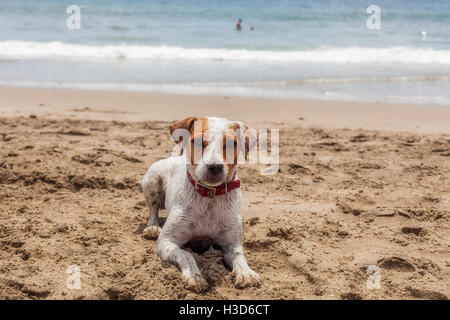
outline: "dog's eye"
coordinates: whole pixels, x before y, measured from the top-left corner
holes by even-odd
[[[204,148],[208,145],[207,141],[203,140],[203,138],[201,137],[194,137],[196,138],[192,139],[192,143],[194,146],[195,147]]]
[[[224,147],[229,146],[235,146],[237,145],[237,141],[235,139],[231,138],[227,138],[225,142],[225,143]]]
[[[193,144],[198,147],[202,147],[202,139],[200,138],[194,138],[193,140]]]

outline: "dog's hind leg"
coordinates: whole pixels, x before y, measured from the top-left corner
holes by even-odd
[[[147,207],[149,211],[149,217],[147,223],[147,225],[143,231],[142,236],[147,239],[157,239],[161,230],[159,217],[158,214],[158,210],[164,207],[164,192],[163,188],[162,177],[157,174],[156,170],[152,170],[152,168],[150,168],[144,177],[142,183],[142,187],[144,195],[144,199]]]

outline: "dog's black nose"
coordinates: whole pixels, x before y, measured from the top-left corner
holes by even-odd
[[[216,175],[222,172],[224,167],[223,164],[209,164],[211,165],[207,165],[207,170],[212,174]]]

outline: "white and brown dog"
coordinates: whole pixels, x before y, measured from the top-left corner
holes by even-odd
[[[187,288],[197,292],[206,290],[209,285],[202,275],[192,254],[182,248],[193,241],[207,240],[221,248],[224,254],[224,261],[233,271],[235,278],[235,286],[239,288],[259,285],[259,277],[248,265],[243,252],[243,237],[240,204],[241,200],[240,181],[237,175],[238,162],[241,151],[245,157],[256,144],[256,132],[241,122],[218,118],[202,118],[190,117],[174,123],[169,128],[173,139],[181,148],[183,154],[161,160],[151,165],[144,177],[142,183],[145,201],[150,213],[147,225],[144,231],[148,238],[158,238],[156,253],[162,260],[170,262],[178,266],[184,278]],[[167,212],[167,220],[161,229],[158,213],[159,208],[165,208]]]

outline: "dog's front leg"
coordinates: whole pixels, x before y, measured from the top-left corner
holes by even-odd
[[[158,256],[163,260],[174,264],[178,266],[183,276],[186,288],[195,292],[202,292],[207,290],[209,286],[208,282],[204,278],[201,273],[192,254],[180,248],[180,245],[188,241],[185,239],[176,239],[163,229],[158,239],[156,255]],[[170,231],[174,233],[174,230]],[[182,232],[177,234],[183,234]]]
[[[183,276],[185,282],[186,288],[195,292],[202,292],[208,289],[209,286],[208,283],[201,274],[193,256],[187,251],[182,249],[175,243],[171,240],[166,238],[161,239],[161,235],[158,241],[157,250],[157,254],[162,260],[167,261],[179,266],[181,272]]]
[[[238,243],[230,243],[223,247],[225,263],[231,267],[233,271],[235,278],[235,286],[238,288],[242,288],[260,285],[259,278],[258,274],[249,267],[246,259],[243,252],[242,244]]]

